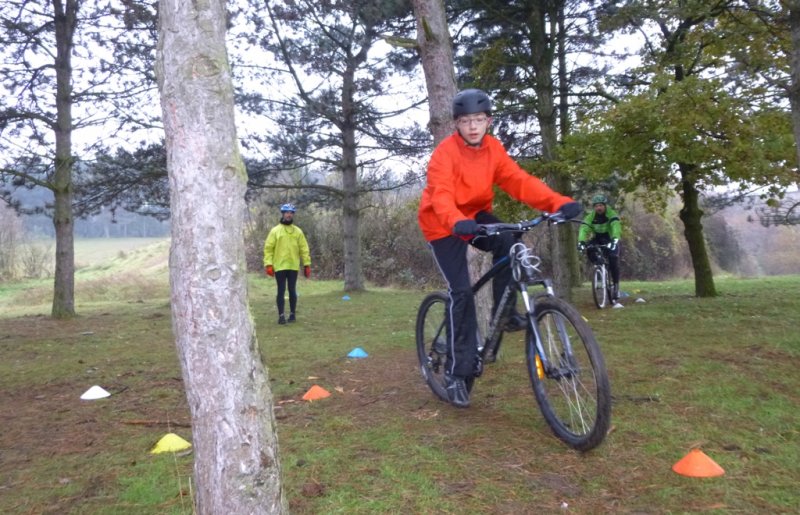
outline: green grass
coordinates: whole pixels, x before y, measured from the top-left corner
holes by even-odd
[[[342,299],[341,283],[300,280],[298,323],[278,327],[274,303],[274,281],[253,274],[250,283],[251,306],[275,398],[285,492],[293,513],[550,513],[567,511],[577,513],[687,513],[691,512],[792,513],[800,504],[800,373],[798,276],[751,279],[717,278],[719,298],[695,299],[692,281],[624,283],[626,309],[595,310],[587,287],[577,292],[575,303],[598,335],[611,375],[614,400],[611,432],[602,446],[587,454],[574,453],[553,437],[538,411],[528,383],[520,332],[506,337],[499,361],[476,383],[471,409],[459,411],[435,399],[419,377],[414,348],[414,319],[424,292],[378,288]],[[0,288],[0,457],[0,513],[190,513],[191,456],[149,455],[150,447],[169,430],[191,440],[189,418],[171,332],[166,272],[154,259],[163,249],[141,248],[77,273],[77,319],[58,323],[48,318],[50,297],[30,293],[52,285],[33,282]],[[700,447],[727,471],[721,478],[689,479],[671,472],[671,466],[693,447]],[[113,397],[95,402],[80,401],[77,396],[94,383],[110,389]],[[314,383],[333,393],[330,398],[310,403],[299,400]],[[358,361],[345,358],[354,347],[363,347],[370,357]]]

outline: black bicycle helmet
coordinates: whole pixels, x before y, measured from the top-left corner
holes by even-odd
[[[452,104],[453,120],[461,116],[478,113],[486,113],[489,117],[491,114],[491,99],[484,91],[477,89],[465,89],[456,94]]]

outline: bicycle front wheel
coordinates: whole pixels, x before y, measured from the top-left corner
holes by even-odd
[[[604,266],[594,266],[592,280],[592,289],[594,301],[598,309],[602,309],[607,305],[608,297],[606,287],[606,281],[607,271]]]
[[[423,377],[434,394],[443,400],[448,401],[445,380],[445,368],[449,327],[445,325],[448,296],[442,292],[436,292],[424,297],[418,311],[416,325],[416,341],[418,357]]]
[[[536,322],[547,364],[545,365],[538,352],[533,331],[529,327],[526,339],[526,349],[527,365],[534,393],[543,416],[556,436],[576,450],[587,451],[599,445],[603,440],[610,426],[611,398],[610,385],[603,356],[589,326],[572,306],[557,298],[547,297],[536,302]]]
[[[610,271],[606,265],[605,270],[605,276],[606,282],[605,282],[607,297],[609,303],[614,303],[614,284],[611,276]]]

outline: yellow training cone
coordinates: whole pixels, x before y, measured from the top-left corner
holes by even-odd
[[[169,452],[177,452],[182,451],[191,447],[190,443],[174,433],[168,433],[158,441],[150,452],[154,454]]]

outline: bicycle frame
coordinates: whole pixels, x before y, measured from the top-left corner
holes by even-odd
[[[490,322],[486,337],[479,339],[478,346],[479,372],[482,372],[482,363],[487,353],[493,351],[497,345],[503,333],[502,327],[509,315],[507,305],[512,289],[516,289],[522,298],[528,320],[528,327],[534,337],[537,353],[542,361],[542,366],[546,373],[552,373],[552,367],[544,350],[541,336],[537,324],[533,323],[537,315],[535,299],[540,296],[555,296],[551,280],[540,276],[537,265],[532,266],[524,261],[534,257],[530,255],[531,251],[524,243],[519,242],[512,245],[509,255],[498,260],[471,288],[474,295],[505,268],[512,267],[512,278],[504,290],[495,312]],[[559,321],[558,330],[568,347],[568,351],[572,352],[566,330],[563,326],[563,321]],[[530,285],[540,285],[544,288],[544,292],[532,296],[528,290]]]
[[[593,244],[586,245],[586,254],[588,259],[589,250],[594,249],[598,251],[600,259],[600,263],[596,263],[592,262],[592,265],[596,267],[599,266],[608,266],[609,262],[608,254],[610,251],[608,244]]]

